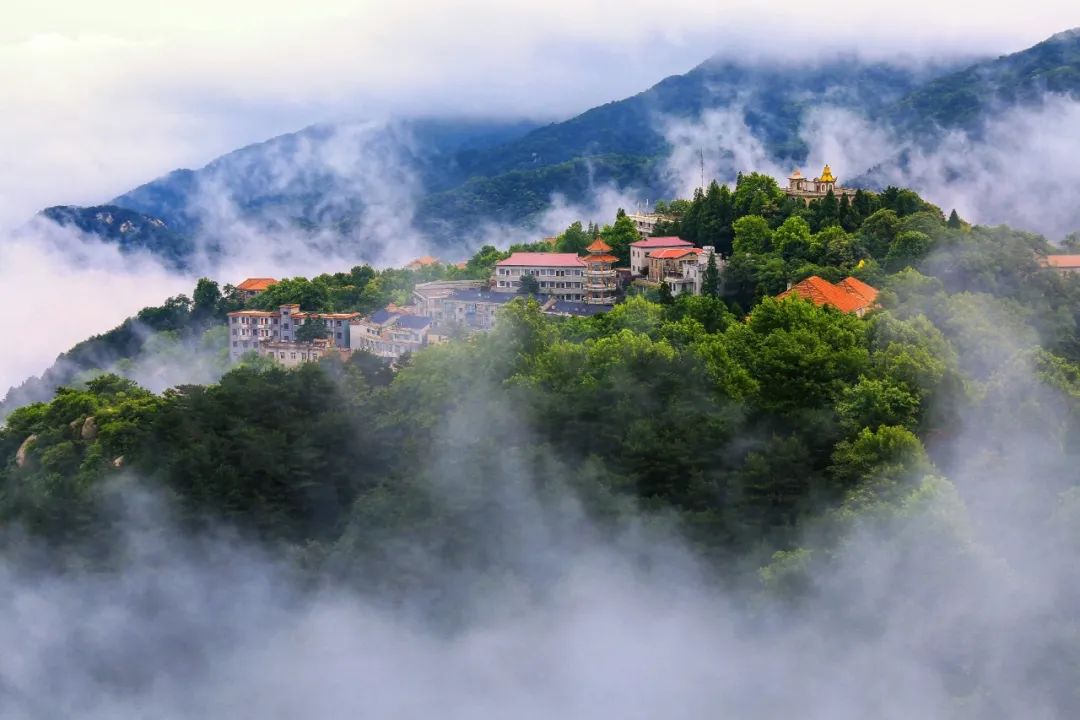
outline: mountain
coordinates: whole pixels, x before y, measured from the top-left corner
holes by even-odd
[[[945,129],[959,129],[976,133],[989,114],[1005,107],[1038,103],[1048,92],[1080,97],[1080,27],[1057,34],[1024,51],[975,64],[931,81],[907,95],[892,110],[894,114],[905,119],[910,127],[926,130],[933,126]]]
[[[735,113],[776,163],[803,165],[809,150],[801,133],[808,112],[825,106],[850,109],[901,143],[930,146],[943,130],[961,130],[975,134],[983,123],[1005,109],[1036,104],[1045,93],[1080,93],[1080,31],[1064,32],[1022,52],[961,66],[868,62],[852,56],[817,62],[746,62],[713,58],[684,74],[669,77],[636,96],[598,106],[567,120],[542,126],[525,121],[409,120],[381,124],[359,123],[316,126],[229,153],[199,170],[178,170],[114,199],[111,203],[163,221],[176,234],[199,237],[210,248],[234,242],[238,223],[262,235],[306,233],[310,238],[345,237],[360,257],[406,233],[421,233],[437,245],[459,245],[489,221],[528,228],[558,194],[572,204],[586,202],[600,185],[646,197],[662,197],[673,192],[664,162],[672,150],[671,123],[698,123],[710,110]],[[702,123],[702,143],[716,142]],[[848,169],[849,180],[870,167]]]
[[[73,227],[81,231],[117,245],[125,252],[145,251],[158,256],[172,266],[181,266],[195,249],[190,237],[171,228],[168,223],[160,218],[111,204],[91,207],[55,206],[41,211],[40,215],[64,227]]]

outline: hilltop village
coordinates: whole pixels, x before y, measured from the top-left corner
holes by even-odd
[[[252,352],[289,367],[313,361],[334,353],[345,355],[361,350],[391,361],[424,347],[493,328],[501,306],[524,294],[535,297],[545,315],[572,317],[590,316],[608,310],[630,293],[661,289],[672,296],[699,295],[706,291],[710,273],[715,283],[727,260],[711,246],[698,247],[681,237],[652,235],[668,219],[661,213],[630,215],[640,237],[629,245],[629,266],[620,266],[611,246],[597,236],[583,254],[559,252],[514,252],[496,263],[489,279],[438,280],[415,285],[409,305],[392,304],[371,314],[310,312],[295,304],[283,304],[275,310],[240,310],[228,313],[229,353],[233,362]],[[814,275],[788,288],[779,297],[795,296],[862,316],[875,302],[876,289],[850,276],[836,285]],[[786,194],[806,202],[835,193],[846,195],[855,192],[838,186],[828,165],[819,177],[807,182],[797,170],[790,178]],[[277,283],[275,278],[249,278],[235,287],[242,298],[252,299]],[[415,271],[439,261],[427,255],[406,265]]]

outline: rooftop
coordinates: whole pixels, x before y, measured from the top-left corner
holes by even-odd
[[[794,295],[819,305],[830,305],[844,312],[854,312],[871,306],[879,293],[876,289],[852,277],[846,278],[838,284],[831,283],[816,275],[807,278],[777,296],[778,300]]]
[[[470,302],[486,302],[499,304],[503,304],[512,301],[518,295],[507,293],[497,293],[486,290],[474,289],[462,289],[454,291],[444,299],[450,300]]]
[[[677,237],[669,236],[665,237],[653,237],[631,243],[631,247],[642,248],[646,249],[653,248],[684,247],[692,247],[693,243],[689,242]]]
[[[415,259],[408,264],[407,267],[423,267],[438,264],[439,260],[433,256],[427,255]]]
[[[230,317],[277,317],[279,313],[270,311],[248,310],[243,310],[239,311],[234,311],[226,314]]]
[[[431,318],[422,316],[405,315],[398,318],[396,326],[408,329],[418,330],[427,327],[432,323]]]
[[[582,259],[574,253],[515,252],[509,258],[499,261],[497,266],[531,266],[554,267],[578,267],[584,264]]]
[[[598,237],[585,250],[591,253],[610,253],[613,248]]]
[[[703,253],[702,249],[691,247],[681,247],[677,248],[666,248],[655,250],[648,254],[648,257],[659,259],[676,259],[691,255],[699,255]]]
[[[384,309],[376,311],[370,315],[368,319],[373,323],[381,325],[393,320],[398,315],[396,314]]]
[[[1075,268],[1080,268],[1080,255],[1066,255],[1046,255],[1046,262],[1049,267],[1070,269]]]
[[[564,301],[559,300],[545,308],[544,312],[548,314],[555,314],[575,316],[590,316],[607,311],[611,307],[602,305],[578,302]]]
[[[271,278],[248,278],[235,287],[240,290],[251,292],[261,292],[278,283],[278,280]]]

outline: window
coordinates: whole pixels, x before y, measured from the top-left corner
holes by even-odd
[[[283,351],[280,352],[280,357],[281,359],[285,359],[285,352]]]
[[[342,332],[337,332],[336,334],[336,338],[340,340],[341,338],[342,340]]]
[[[294,352],[291,352],[290,355],[290,359],[295,360],[297,356],[298,355]]]
[[[233,348],[238,347],[238,343],[237,341],[233,341],[232,344]]]
[[[238,324],[240,318],[234,317],[231,319],[232,324]]]
[[[287,321],[285,322],[284,322],[282,326],[284,330],[288,330],[290,327],[289,323]]]
[[[238,334],[238,330],[235,328],[232,329],[232,334],[233,336],[237,336]]]

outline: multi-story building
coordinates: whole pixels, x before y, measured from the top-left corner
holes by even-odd
[[[589,304],[606,305],[613,305],[617,299],[618,284],[616,271],[614,267],[619,258],[611,254],[613,248],[598,238],[586,248],[588,255],[582,259],[586,266],[584,277],[584,302]],[[562,300],[575,300],[575,298],[556,298]]]
[[[485,289],[473,288],[463,288],[455,291],[440,300],[438,309],[431,312],[430,316],[438,322],[441,330],[450,332],[455,326],[470,330],[487,330],[494,326],[498,309],[515,299],[515,295],[504,292],[493,292]]]
[[[699,258],[705,253],[702,249],[691,247],[687,248],[668,248],[656,250],[648,255],[648,280],[653,283],[667,283],[673,296],[684,293],[695,294],[696,269],[699,263]]]
[[[435,281],[416,285],[412,294],[413,304],[417,313],[432,318],[437,321],[442,319],[443,300],[459,291],[471,290],[478,291],[489,286],[489,282],[481,280],[460,280],[456,281]]]
[[[656,229],[657,224],[661,222],[672,222],[676,219],[672,216],[653,213],[635,213],[626,215],[634,224],[639,234],[642,238],[646,238],[651,235]]]
[[[326,324],[327,338],[331,344],[339,348],[349,348],[349,322],[360,317],[360,313],[307,313],[300,310],[300,306],[295,304],[280,305],[277,311],[242,310],[228,313],[229,343],[230,357],[234,362],[247,352],[258,352],[262,343],[273,341],[295,342],[297,327],[315,319],[321,320]]]
[[[295,342],[280,340],[271,340],[261,343],[258,350],[259,354],[289,368],[296,367],[303,363],[317,361],[323,357],[344,351],[334,346],[329,339],[316,339],[310,342]]]
[[[561,300],[574,301],[581,301],[585,293],[583,286],[585,267],[585,261],[573,253],[515,252],[510,257],[497,262],[491,284],[493,291],[501,293],[515,293],[520,291],[522,276],[531,275],[537,280],[540,294],[549,295]]]
[[[694,244],[676,237],[651,237],[630,244],[630,264],[631,272],[635,275],[645,275],[649,268],[648,256],[651,252],[662,249],[692,248]]]
[[[351,349],[367,351],[379,357],[395,359],[406,353],[416,352],[427,344],[428,335],[433,322],[431,317],[380,310],[365,318],[354,319],[351,324]]]

